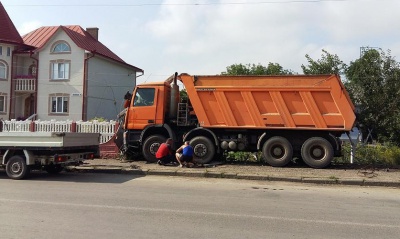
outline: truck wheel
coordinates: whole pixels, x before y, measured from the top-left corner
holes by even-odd
[[[274,136],[266,141],[263,146],[262,150],[263,156],[268,164],[269,164],[274,167],[281,167],[286,165],[292,160],[293,152],[292,146],[291,144],[286,138],[278,136]]]
[[[164,136],[160,135],[154,135],[149,137],[144,141],[144,143],[142,149],[142,153],[144,157],[149,163],[153,163],[157,161],[156,157],[156,153],[161,144],[165,142],[166,140],[166,138]]]
[[[50,174],[57,174],[61,172],[64,168],[60,165],[49,165],[45,167],[45,171],[49,173]]]
[[[303,159],[304,162],[309,166],[313,168],[323,168],[329,165],[333,159],[334,154],[332,145],[326,139],[319,137],[314,137],[306,140],[303,144],[301,150],[301,155]]]
[[[8,161],[6,165],[6,172],[8,176],[9,177],[13,179],[22,179],[29,175],[30,169],[26,164],[26,163],[25,159],[21,156],[17,155],[13,156],[8,160]]]
[[[190,145],[193,147],[194,153],[194,161],[195,161],[200,164],[205,164],[210,162],[213,158],[215,154],[215,147],[212,142],[211,140],[206,137],[202,136],[199,136],[194,138],[190,141]]]

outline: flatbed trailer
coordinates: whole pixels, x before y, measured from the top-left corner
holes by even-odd
[[[49,132],[0,132],[0,152],[1,166],[5,167],[7,175],[13,179],[23,179],[29,175],[30,170],[35,169],[43,169],[50,173],[58,173],[62,171],[65,166],[72,165],[80,165],[84,160],[93,159],[99,155],[99,134],[97,133]]]

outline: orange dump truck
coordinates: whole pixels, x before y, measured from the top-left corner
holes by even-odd
[[[126,96],[126,107],[124,121],[117,135],[122,150],[128,155],[142,154],[150,163],[155,161],[155,154],[160,144],[168,138],[172,138],[176,147],[184,141],[189,141],[194,149],[195,161],[206,164],[226,151],[245,151],[252,152],[261,151],[266,162],[273,166],[286,166],[294,157],[302,158],[307,165],[316,168],[323,168],[330,164],[333,157],[342,155],[341,148],[340,135],[351,130],[355,121],[354,107],[338,75],[296,75],[274,76],[192,76],[187,74],[175,75],[163,82],[137,85],[130,98]],[[188,96],[180,98],[178,80],[182,83]]]

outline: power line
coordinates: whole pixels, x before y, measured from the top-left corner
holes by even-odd
[[[164,6],[200,6],[221,5],[250,5],[273,4],[282,4],[305,3],[311,3],[334,2],[348,2],[352,0],[284,0],[280,1],[274,0],[276,1],[266,1],[244,2],[220,2],[198,3],[153,3],[131,4],[11,4],[6,6],[11,7],[141,7]]]

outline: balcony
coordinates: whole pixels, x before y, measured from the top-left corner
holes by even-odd
[[[36,90],[36,79],[31,75],[17,75],[14,79],[14,88],[15,92],[35,92]]]

